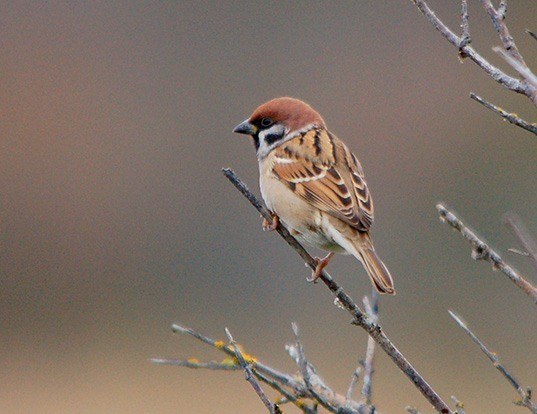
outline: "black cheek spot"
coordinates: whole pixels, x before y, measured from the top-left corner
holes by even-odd
[[[268,146],[272,145],[273,144],[283,138],[284,137],[280,134],[267,134],[264,139]]]

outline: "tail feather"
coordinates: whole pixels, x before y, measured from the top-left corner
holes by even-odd
[[[365,268],[371,280],[375,287],[380,293],[384,293],[394,295],[395,292],[393,280],[387,268],[378,256],[373,248],[365,247],[359,250],[360,255]]]
[[[368,233],[360,233],[359,238],[354,238],[351,242],[353,249],[353,255],[362,262],[375,288],[381,293],[393,295],[395,294],[394,283],[389,271],[382,261],[376,253],[370,237]]]

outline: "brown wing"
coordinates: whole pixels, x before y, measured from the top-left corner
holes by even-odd
[[[313,129],[289,141],[276,149],[272,170],[274,174],[294,192],[321,210],[330,214],[342,220],[358,230],[366,231],[370,228],[373,218],[373,207],[370,195],[364,178],[362,169],[356,158],[341,141],[324,129]]]

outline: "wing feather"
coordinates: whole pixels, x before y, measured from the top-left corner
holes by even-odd
[[[341,141],[324,129],[313,129],[294,138],[276,149],[276,155],[272,169],[273,173],[293,191],[301,197],[321,210],[330,214],[342,220],[358,230],[368,231],[373,221],[373,206],[370,194],[364,178],[363,171],[357,159]]]

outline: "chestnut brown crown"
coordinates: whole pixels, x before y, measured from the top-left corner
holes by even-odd
[[[325,127],[325,123],[320,114],[309,105],[301,100],[289,97],[279,97],[271,100],[259,106],[249,118],[250,124],[257,125],[264,119],[270,119],[275,123],[283,124],[290,133],[294,132],[313,124],[319,127]]]

